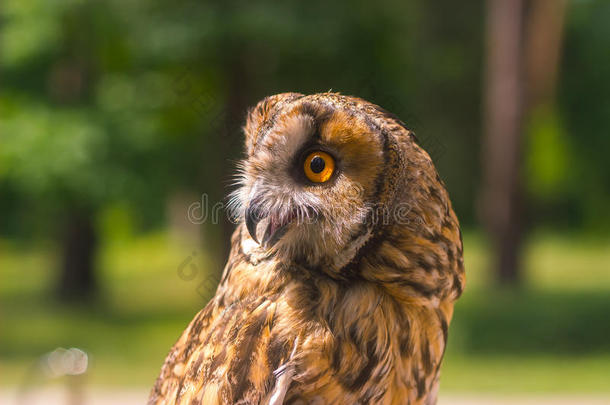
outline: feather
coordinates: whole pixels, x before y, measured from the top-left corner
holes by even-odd
[[[292,361],[295,355],[298,345],[298,335],[295,339],[294,346],[288,362],[284,364],[274,371],[274,376],[276,380],[274,388],[270,395],[269,399],[264,402],[270,405],[282,405],[287,392],[295,372],[295,366]]]

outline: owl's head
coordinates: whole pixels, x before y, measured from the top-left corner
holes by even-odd
[[[414,137],[399,120],[379,107],[361,99],[328,93],[305,96],[294,92],[267,97],[249,112],[245,128],[247,157],[241,164],[238,182],[239,188],[233,193],[231,201],[233,211],[242,221],[242,243],[262,254],[274,255],[283,260],[324,268],[326,272],[338,274],[381,234],[400,226],[408,232],[422,232],[422,218],[430,211],[448,202],[430,158],[416,143]],[[440,186],[441,201],[430,201],[428,190]]]

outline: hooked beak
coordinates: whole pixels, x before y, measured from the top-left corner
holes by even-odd
[[[245,221],[248,232],[255,242],[259,243],[257,236],[257,226],[263,218],[259,215],[260,211],[255,204],[250,204],[246,210],[245,215]]]
[[[264,215],[259,207],[255,203],[251,203],[246,210],[245,215],[245,219],[246,227],[252,239],[266,248],[270,247],[276,244],[282,236],[286,233],[288,226],[292,219],[292,217],[281,219],[277,218],[273,215],[269,216]],[[266,219],[268,223],[260,243],[258,239],[257,232],[258,224],[265,219]]]

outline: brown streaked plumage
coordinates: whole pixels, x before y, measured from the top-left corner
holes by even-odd
[[[415,137],[400,120],[377,106],[358,98],[329,93],[306,96],[292,92],[268,97],[250,111],[245,129],[247,156],[240,171],[240,189],[233,195],[232,209],[242,220],[233,235],[231,253],[215,296],[191,323],[169,353],[149,399],[151,404],[436,404],[440,368],[455,300],[460,296],[465,284],[460,229],[446,191],[427,153],[417,145]],[[333,157],[336,165],[331,179],[323,183],[313,183],[303,176],[303,155],[319,150]]]

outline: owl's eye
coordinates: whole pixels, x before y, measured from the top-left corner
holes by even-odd
[[[304,171],[307,178],[314,183],[322,183],[328,181],[331,177],[335,168],[335,162],[332,156],[325,152],[319,151],[314,151],[307,155],[304,161]]]

